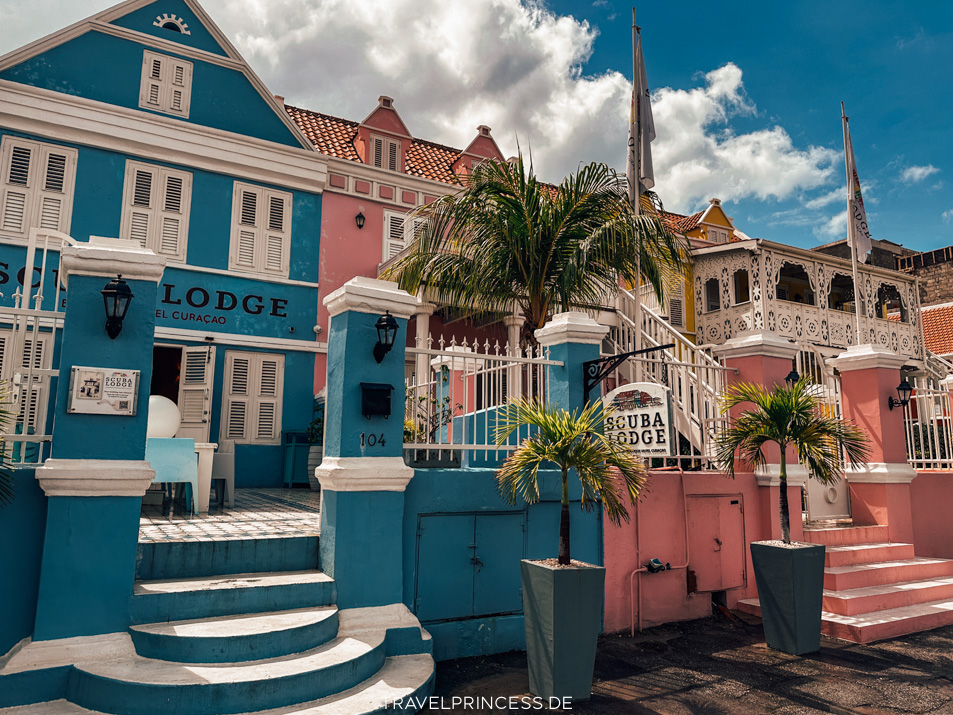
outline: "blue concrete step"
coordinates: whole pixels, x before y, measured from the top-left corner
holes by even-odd
[[[138,547],[136,575],[137,580],[175,579],[272,571],[299,571],[317,569],[319,536],[302,536],[300,537],[249,539],[219,541],[160,542],[140,543]]]
[[[338,612],[335,606],[320,607],[254,614],[244,614],[212,618],[176,621],[132,626],[130,631],[137,653],[143,657],[187,663],[230,663],[264,659],[310,650],[335,638],[338,628]]]
[[[330,696],[351,689],[372,676],[383,667],[386,655],[385,631],[374,631],[339,637],[315,649],[288,656],[235,664],[185,664],[137,657],[120,661],[94,663],[77,666],[68,694],[69,701],[87,708],[117,715],[155,715],[160,712],[178,715],[205,715],[209,713],[239,713],[282,707]]]
[[[330,605],[337,599],[334,580],[319,571],[297,571],[278,573],[247,573],[211,578],[168,579],[136,582],[130,605],[130,620],[133,625],[275,611],[280,611]]]

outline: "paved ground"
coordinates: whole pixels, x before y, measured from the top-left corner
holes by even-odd
[[[739,620],[733,621],[721,616],[652,628],[635,637],[604,637],[599,643],[592,700],[574,705],[571,712],[590,714],[739,715],[836,713],[842,715],[908,714],[953,715],[953,626],[864,646],[824,638],[819,653],[799,658],[766,648],[758,619],[738,614]],[[443,706],[425,712],[482,712],[486,713],[533,712],[516,708],[451,709],[452,696],[529,696],[525,653],[510,653],[492,657],[463,659],[438,663],[435,696],[443,698]]]

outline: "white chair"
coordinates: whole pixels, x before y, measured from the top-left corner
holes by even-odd
[[[211,479],[216,491],[216,499],[221,504],[223,500],[219,489],[223,486],[224,494],[224,500],[229,508],[234,508],[234,487],[235,453],[217,452],[213,456],[211,474]]]

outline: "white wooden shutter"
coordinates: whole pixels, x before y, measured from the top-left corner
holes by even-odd
[[[193,438],[196,442],[203,443],[209,442],[210,412],[215,360],[215,346],[210,346],[183,347],[178,401],[178,405],[182,420],[175,437]]]
[[[32,227],[68,232],[69,229],[77,150],[4,136],[0,160],[0,230],[17,234],[26,235]]]
[[[256,440],[270,442],[277,441],[280,436],[278,430],[280,398],[281,367],[277,356],[262,356],[259,362],[258,384],[257,419],[255,435]]]
[[[267,206],[267,220],[263,228],[264,234],[264,253],[262,265],[265,271],[282,274],[287,274],[289,267],[289,250],[288,221],[290,209],[290,196],[266,192]]]
[[[392,171],[397,171],[398,167],[398,156],[399,146],[398,142],[393,141],[389,141],[387,149],[387,168]]]
[[[226,387],[223,414],[222,441],[268,444],[275,444],[280,441],[284,356],[280,354],[264,354],[229,351],[226,355]]]
[[[286,192],[272,191],[250,185],[236,184],[234,197],[232,242],[230,254],[230,268],[288,276],[290,255],[292,195]]]
[[[685,326],[684,303],[684,284],[680,278],[675,289],[669,299],[669,321],[672,326],[683,329]]]
[[[235,264],[239,267],[254,268],[256,264],[259,222],[261,196],[262,190],[243,187],[238,190],[237,224],[235,251]]]
[[[124,207],[127,213],[123,221],[123,237],[137,241],[143,249],[149,245],[156,219],[158,168],[127,163],[127,176]]]
[[[231,440],[244,441],[248,433],[247,424],[249,410],[251,399],[249,380],[250,372],[250,357],[230,354],[226,372],[226,408],[223,412],[223,431],[226,439]]]
[[[3,189],[2,204],[2,220],[0,226],[3,230],[18,233],[25,233],[27,228],[31,191],[35,182],[36,147],[31,143],[14,143],[6,140],[3,147],[2,184]]]
[[[189,116],[192,73],[193,68],[191,62],[155,53],[147,50],[143,54],[143,61],[139,107],[185,117]]]
[[[370,137],[371,151],[371,159],[370,163],[374,166],[380,168],[385,168],[392,171],[398,171],[399,160],[400,142],[391,139],[375,136]]]
[[[405,246],[405,237],[404,226],[405,214],[390,212],[385,212],[384,217],[383,260],[386,261],[397,255]]]
[[[372,165],[379,168],[383,168],[384,162],[384,152],[383,139],[379,137],[371,137],[372,151]]]
[[[137,241],[143,248],[147,247],[174,260],[185,261],[186,254],[191,188],[191,173],[129,161],[127,163],[121,237]]]

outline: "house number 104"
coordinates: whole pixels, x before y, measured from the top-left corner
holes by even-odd
[[[373,433],[368,435],[362,432],[360,438],[361,447],[367,446],[371,447],[376,446],[386,446],[386,442],[383,432],[379,436]]]

